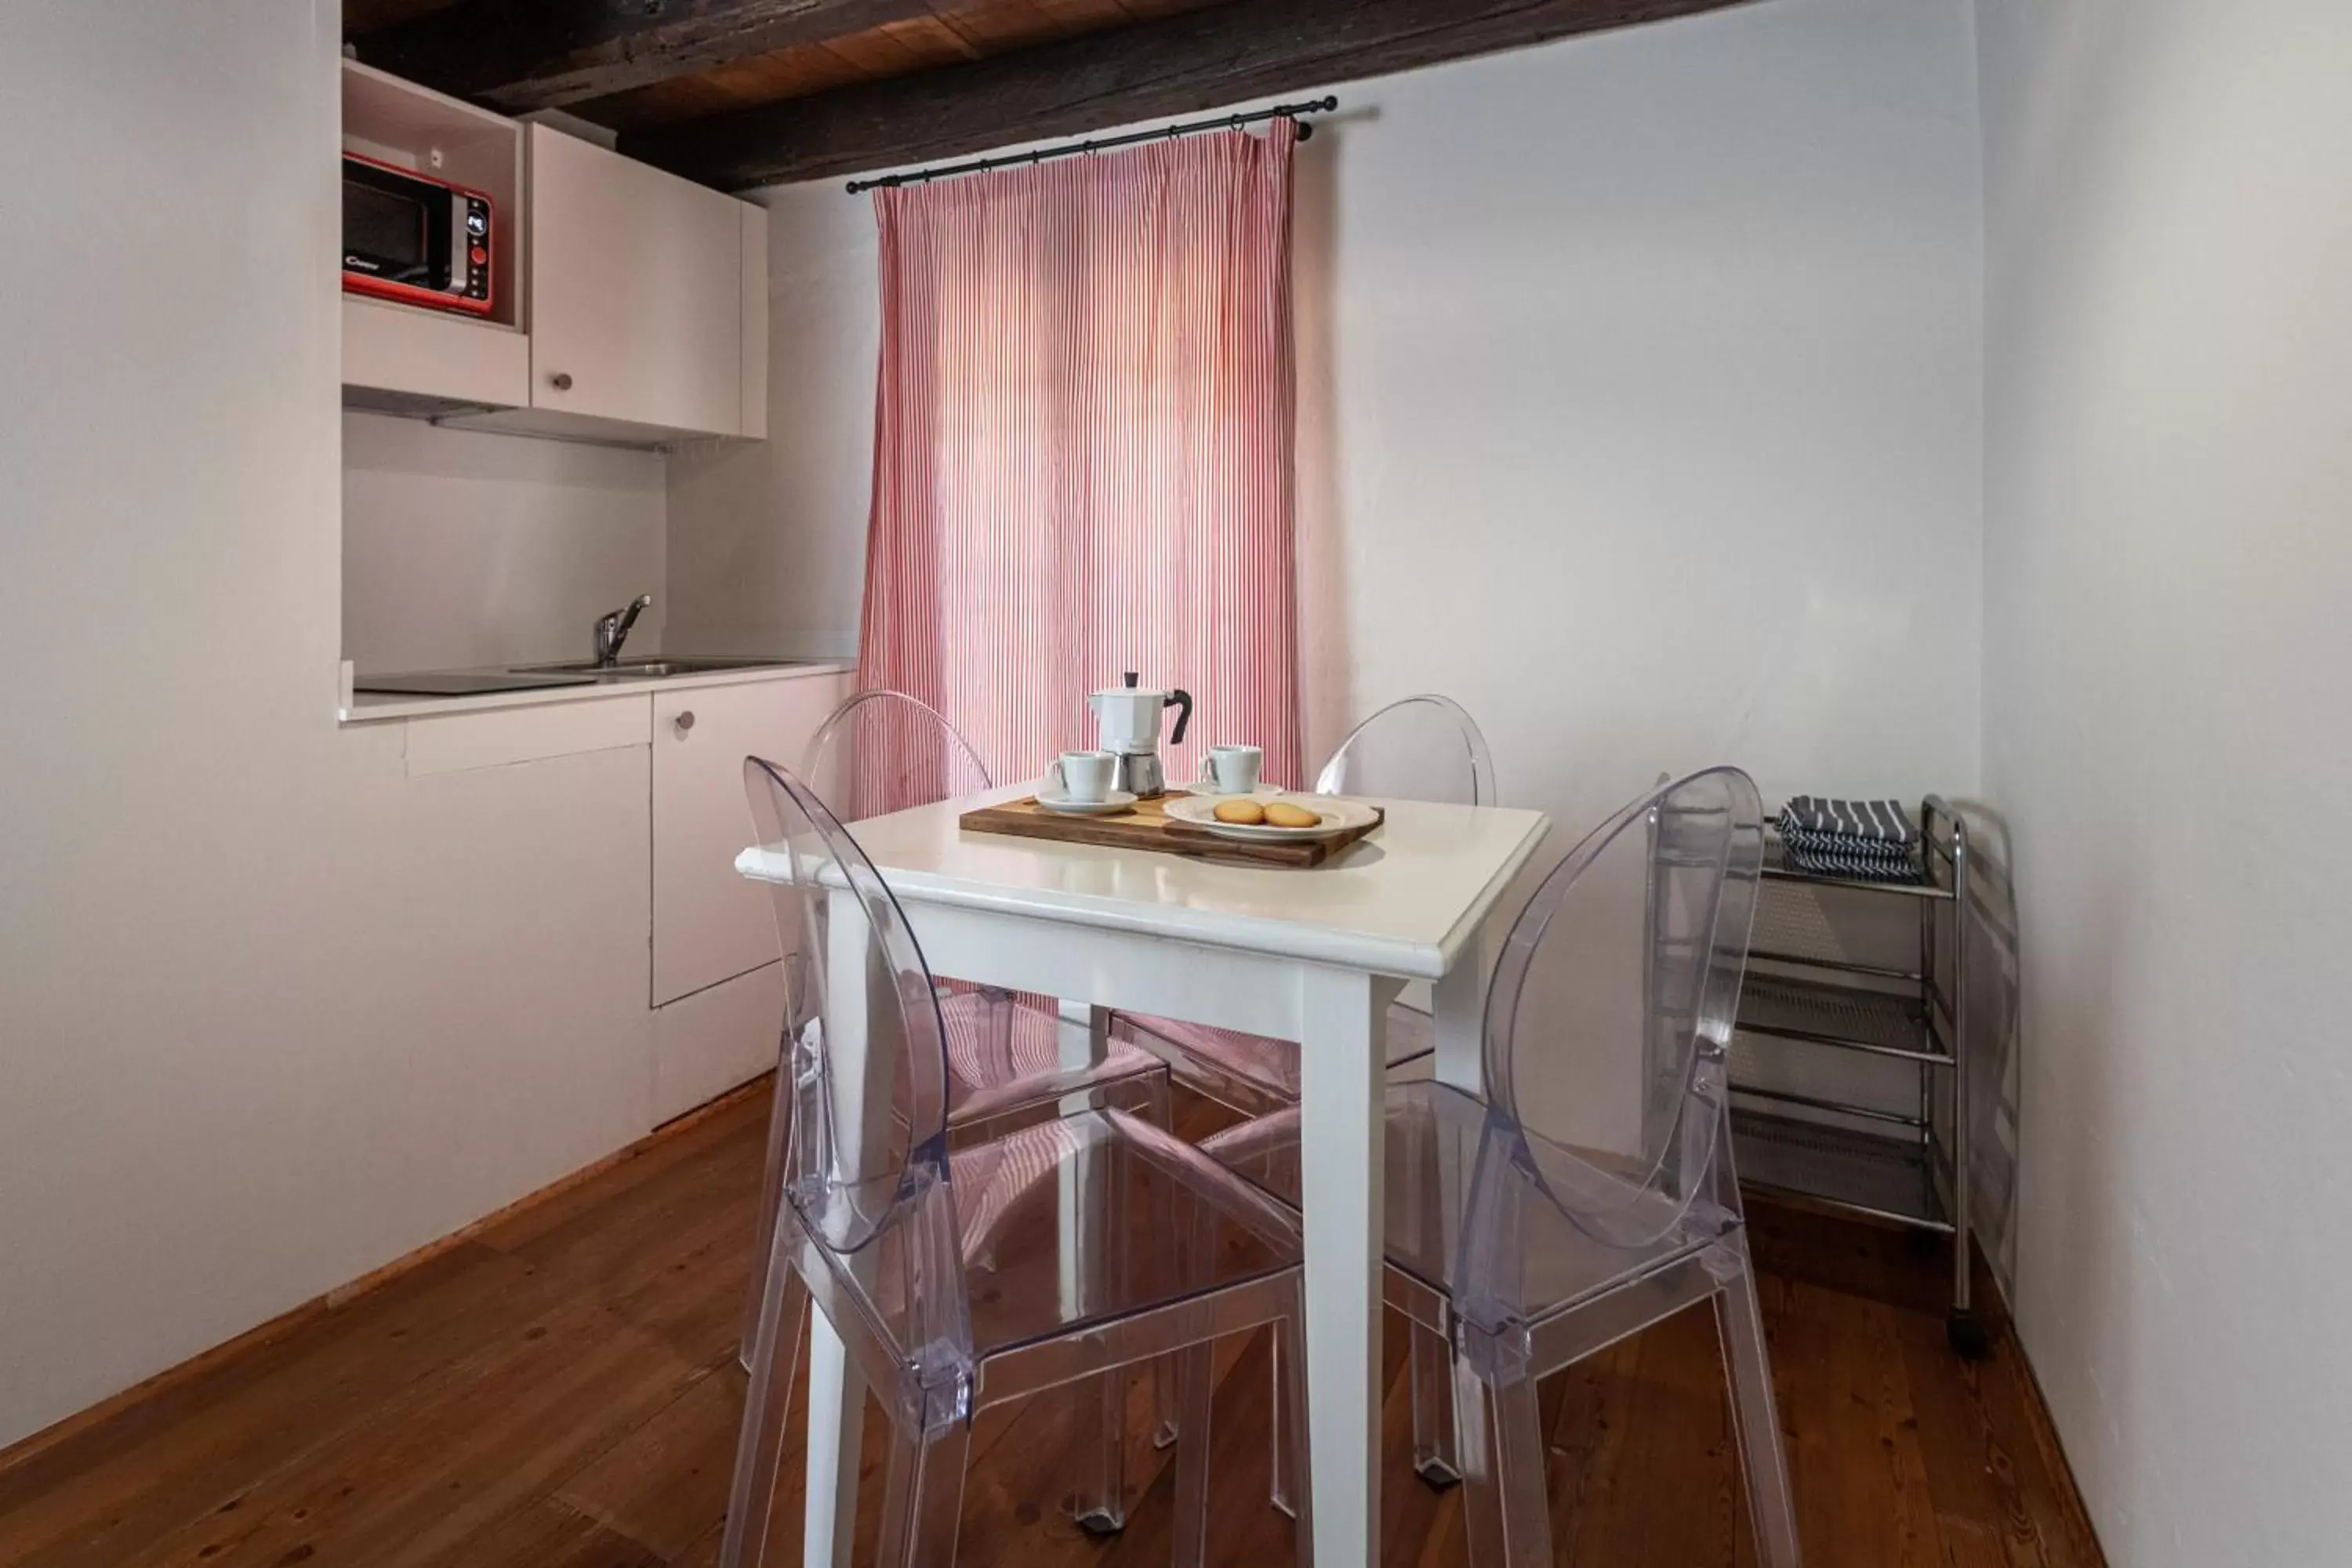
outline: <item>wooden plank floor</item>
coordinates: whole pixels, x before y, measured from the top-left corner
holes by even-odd
[[[495,1225],[341,1308],[306,1319],[0,1468],[0,1561],[16,1568],[451,1564],[558,1568],[659,1568],[715,1563],[743,1378],[733,1361],[765,1101],[754,1098],[654,1144],[590,1181]],[[1763,1296],[1808,1560],[1813,1568],[2093,1568],[2102,1563],[2031,1384],[2007,1341],[1983,1366],[1964,1366],[1945,1347],[1936,1265],[1885,1232],[1760,1206],[1755,1218]],[[1545,1385],[1561,1563],[1614,1567],[1753,1564],[1711,1320],[1694,1311],[1651,1331]],[[1148,1405],[1135,1388],[1129,1529],[1107,1542],[1084,1537],[1062,1513],[1053,1478],[1069,1472],[1059,1411],[1045,1400],[989,1414],[976,1431],[961,1547],[964,1562],[1119,1565],[1167,1562],[1171,1479],[1141,1435]],[[1262,1338],[1229,1346],[1216,1395],[1213,1508],[1220,1563],[1269,1568],[1290,1560],[1288,1521],[1266,1506],[1268,1352]],[[1386,1411],[1385,1562],[1418,1565],[1464,1563],[1457,1494],[1430,1491],[1410,1471],[1404,1387],[1393,1377]],[[868,1422],[868,1466],[878,1463],[879,1413]]]

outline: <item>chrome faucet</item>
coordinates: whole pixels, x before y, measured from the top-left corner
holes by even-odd
[[[617,664],[620,652],[629,633],[641,613],[651,605],[653,599],[649,594],[641,595],[625,606],[600,616],[594,624],[593,631],[594,662],[597,668],[612,668]]]

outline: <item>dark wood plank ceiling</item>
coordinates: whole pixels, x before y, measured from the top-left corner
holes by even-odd
[[[901,165],[1164,115],[1198,112],[1254,98],[1738,4],[1745,0],[345,0],[345,35],[363,61],[510,113],[554,107],[622,132],[624,152],[726,188]]]
[[[614,129],[647,127],[964,61],[1230,0],[345,0],[345,35],[364,59],[401,75],[514,112],[556,106]]]

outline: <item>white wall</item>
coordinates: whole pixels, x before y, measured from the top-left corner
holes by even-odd
[[[399,729],[338,730],[339,422],[337,5],[331,0],[249,0],[236,6],[18,0],[0,8],[0,188],[39,225],[0,224],[0,607],[15,660],[0,702],[13,747],[0,794],[0,1445],[462,1226],[642,1133],[648,1117],[646,753],[643,747],[420,781],[404,777]],[[190,270],[190,255],[253,261]]]
[[[464,668],[589,657],[591,625],[598,616],[649,591],[656,599],[631,634],[632,650],[656,651],[667,613],[664,458],[657,453],[443,428],[417,420],[348,412],[343,416],[343,651],[362,673]]]
[[[2342,1563],[2352,1537],[2352,1336],[2346,1332],[2352,1064],[2343,1048],[2343,953],[2352,943],[2352,848],[2335,816],[2352,752],[2344,671],[2352,661],[2352,9],[2329,1],[1983,0],[1979,15],[1988,171],[1989,331],[1985,760],[1987,795],[2010,821],[2026,956],[2020,1325],[2111,1562],[2137,1568]]]
[[[1580,823],[1596,819],[1661,770],[1737,760],[1774,796],[1792,791],[1968,793],[1977,783],[1981,395],[1979,142],[1968,0],[1776,0],[1772,3],[1340,88],[1345,111],[1301,151],[1297,224],[1302,415],[1301,547],[1310,754],[1325,753],[1363,710],[1420,689],[1462,698],[1490,731],[1506,793]],[[871,210],[832,182],[772,190],[773,437],[766,449],[672,461],[670,571],[673,645],[775,631],[782,646],[852,651],[870,470],[877,292]]]

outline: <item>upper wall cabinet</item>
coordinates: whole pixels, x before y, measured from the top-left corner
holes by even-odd
[[[741,435],[764,433],[764,373],[756,390],[760,428],[747,419],[746,361],[764,362],[765,333],[754,344],[747,334],[747,316],[765,304],[765,228],[763,210],[542,126],[532,125],[528,135],[531,180],[532,406],[638,425]]]
[[[688,436],[765,437],[767,383],[767,215],[763,209],[668,174],[544,125],[520,126],[371,71],[357,79],[368,94],[409,92],[506,128],[520,191],[510,221],[501,213],[500,315],[514,324],[345,296],[344,374],[347,404],[436,414],[451,425],[649,445]],[[346,68],[346,146],[378,156],[381,144],[354,141],[354,65]]]
[[[767,326],[766,211],[542,125],[528,126],[530,380],[528,406],[463,420],[471,426],[629,441],[698,435],[766,436]]]

